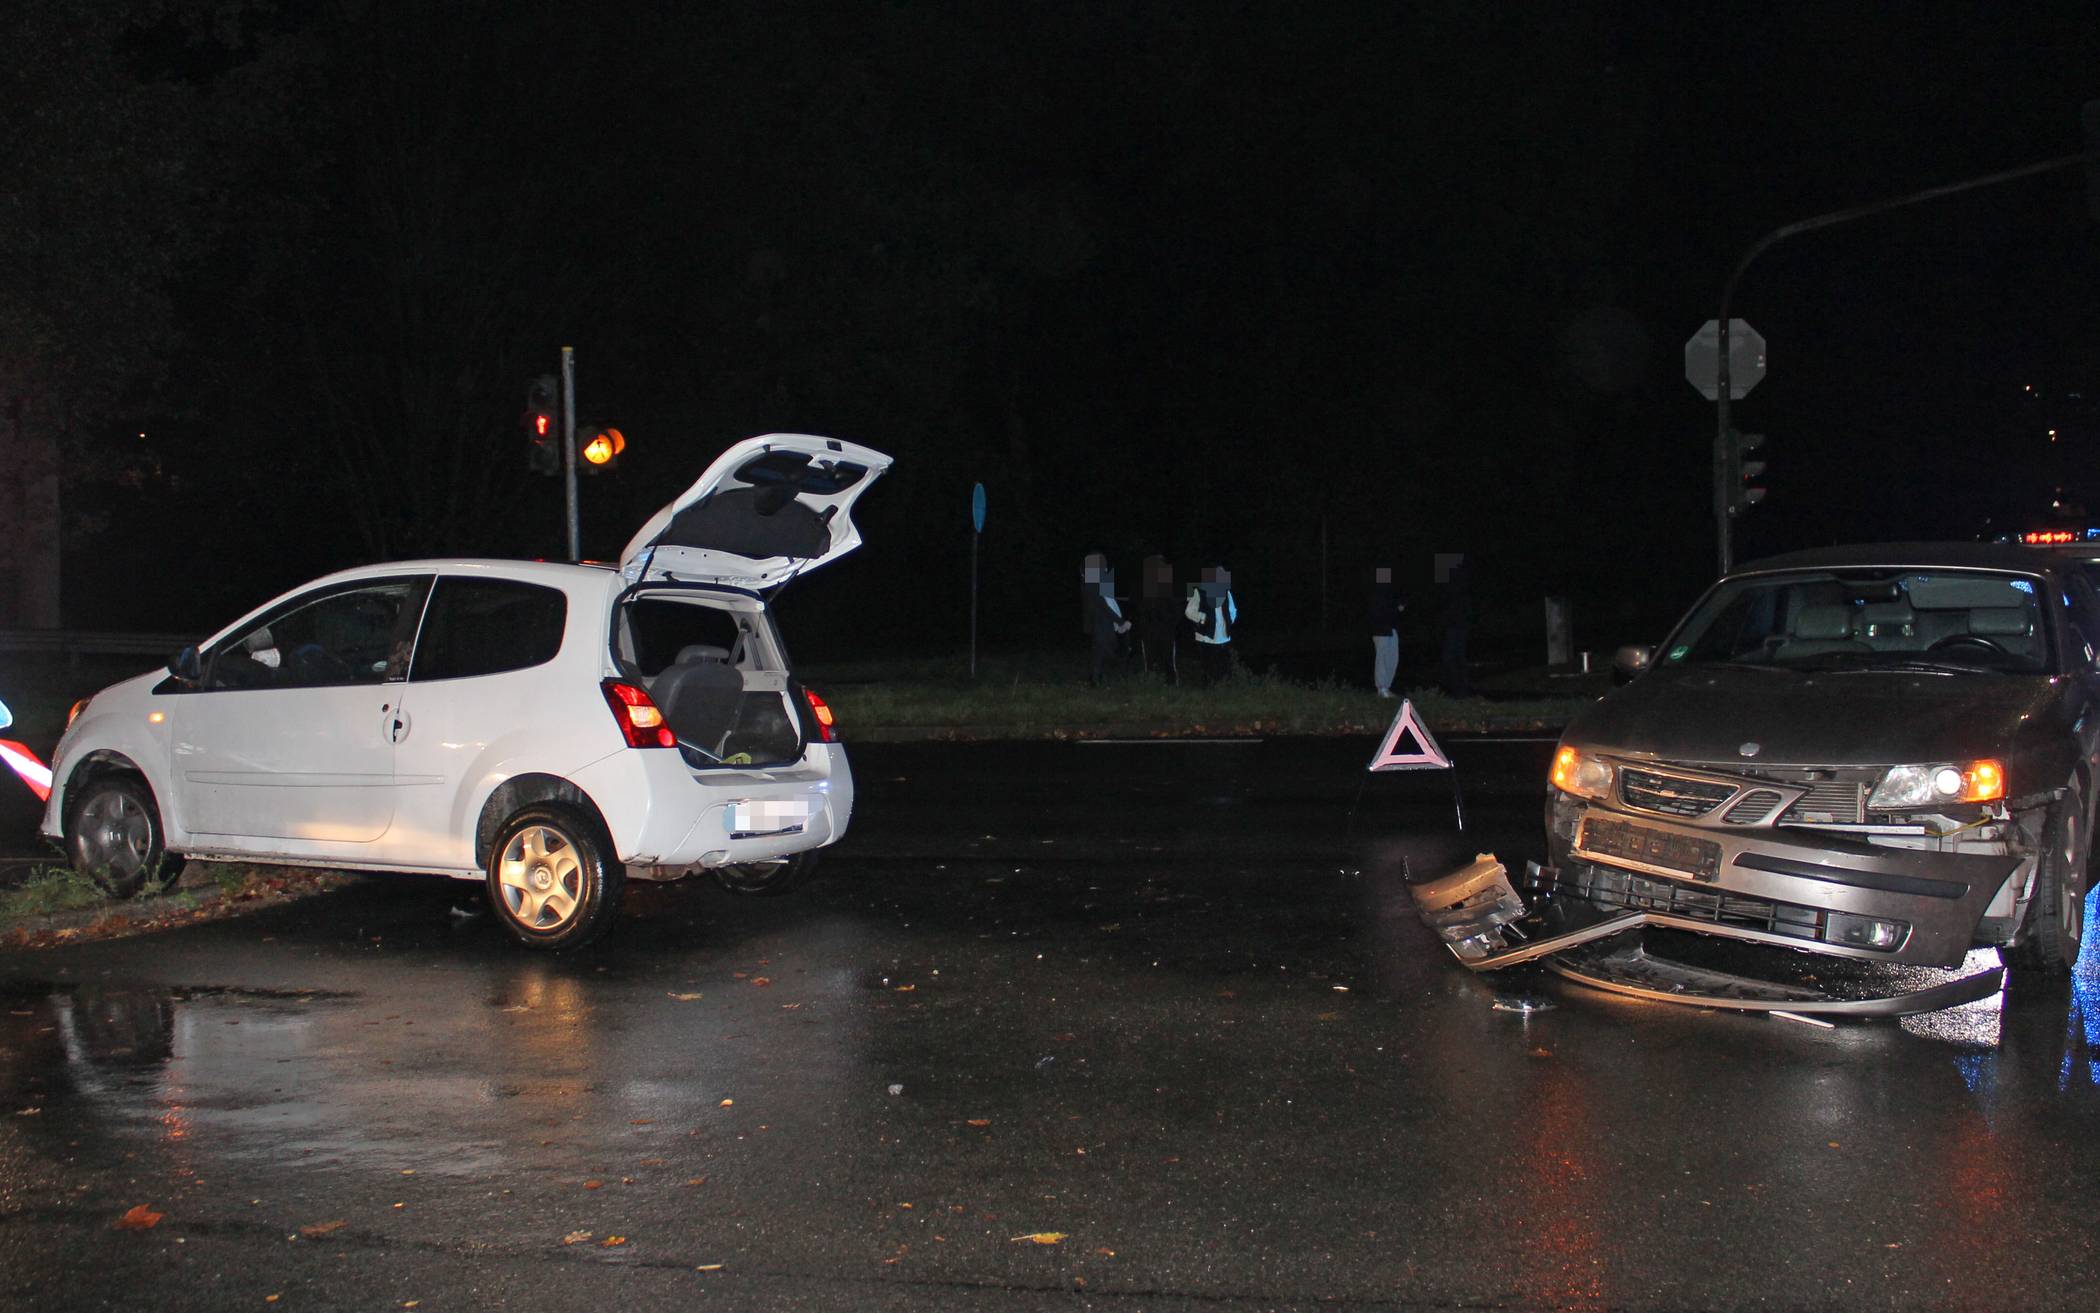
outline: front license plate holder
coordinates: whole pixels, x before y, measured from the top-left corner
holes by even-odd
[[[1718,883],[1722,849],[1717,842],[1695,836],[1679,834],[1621,820],[1591,816],[1583,820],[1578,846],[1581,855],[1624,863],[1646,871],[1708,883]]]

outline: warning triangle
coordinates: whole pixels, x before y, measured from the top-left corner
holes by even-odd
[[[1395,770],[1449,769],[1451,764],[1415,711],[1410,700],[1403,699],[1398,714],[1368,768],[1372,772]],[[1411,739],[1411,748],[1404,746]]]

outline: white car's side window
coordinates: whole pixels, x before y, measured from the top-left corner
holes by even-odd
[[[424,582],[417,579],[402,579],[331,591],[290,602],[253,628],[221,644],[212,655],[205,682],[206,689],[290,688],[374,684],[400,677],[406,659],[405,614],[422,596]]]

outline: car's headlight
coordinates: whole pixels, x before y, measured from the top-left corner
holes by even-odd
[[[89,704],[91,698],[81,698],[74,703],[69,710],[66,721],[66,728],[70,729],[74,723]]]
[[[1584,753],[1571,746],[1562,746],[1556,754],[1551,771],[1550,781],[1553,786],[1572,795],[1603,799],[1610,792],[1613,776],[1613,767],[1598,757]]]
[[[2006,780],[2002,765],[1995,760],[1984,759],[1963,763],[1936,763],[1894,766],[1887,770],[1868,800],[1870,810],[1897,810],[1929,806],[1950,802],[1978,802],[2002,799],[2006,794]]]

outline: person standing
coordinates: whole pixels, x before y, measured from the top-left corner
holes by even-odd
[[[1184,615],[1195,627],[1194,640],[1206,683],[1216,683],[1230,673],[1232,665],[1232,640],[1238,617],[1237,605],[1230,589],[1229,573],[1221,566],[1204,567],[1200,581],[1189,593]]]
[[[1135,617],[1143,669],[1164,678],[1170,684],[1178,684],[1178,631],[1182,618],[1182,610],[1174,589],[1172,565],[1161,555],[1146,557],[1143,566],[1142,596]]]
[[[1398,626],[1400,613],[1405,607],[1395,599],[1390,566],[1375,567],[1369,603],[1368,619],[1373,651],[1373,684],[1380,698],[1393,698],[1392,686],[1398,663]]]
[[[1472,620],[1472,570],[1464,553],[1440,553],[1436,559],[1436,575],[1442,594],[1442,633],[1441,650],[1442,684],[1444,691],[1455,697],[1471,696],[1467,661],[1468,636]]]
[[[1102,553],[1094,552],[1084,558],[1082,582],[1083,628],[1091,640],[1090,683],[1097,688],[1105,682],[1106,670],[1116,651],[1118,637],[1132,629],[1113,594],[1113,576]]]

